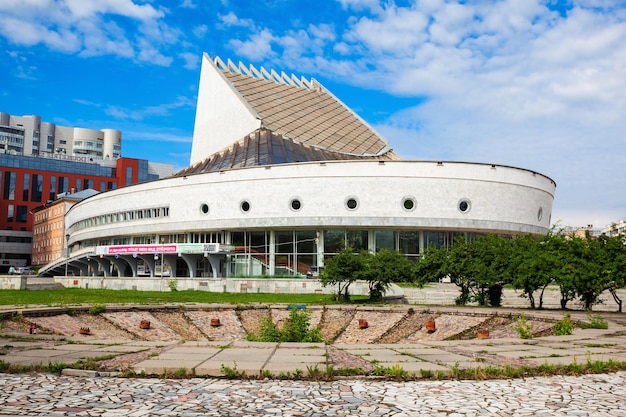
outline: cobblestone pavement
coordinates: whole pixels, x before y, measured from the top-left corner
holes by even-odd
[[[536,415],[557,416],[626,416],[626,371],[612,374],[588,375],[577,377],[545,377],[511,380],[469,381],[448,380],[444,381],[397,382],[364,380],[346,380],[327,382],[203,379],[197,378],[182,380],[145,379],[92,378],[56,376],[40,374],[28,375],[0,374],[0,415],[27,416],[296,416],[528,416]]]

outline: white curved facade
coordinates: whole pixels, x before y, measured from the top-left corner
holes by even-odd
[[[124,262],[119,269],[136,274],[136,259],[142,259],[151,264],[150,251],[142,251],[143,245],[181,244],[172,254],[165,254],[165,261],[172,274],[186,270],[185,276],[211,275],[218,276],[245,275],[246,267],[263,275],[277,274],[276,257],[285,252],[288,262],[282,273],[303,273],[300,265],[323,264],[324,257],[332,255],[324,241],[328,233],[356,231],[362,237],[361,246],[374,251],[379,249],[377,234],[393,239],[393,249],[403,250],[399,240],[403,233],[418,239],[408,256],[417,256],[430,244],[441,244],[441,238],[448,242],[459,233],[470,235],[492,233],[511,235],[548,232],[555,185],[550,178],[528,170],[496,165],[448,162],[410,161],[332,161],[238,169],[165,179],[118,189],[91,197],[73,207],[66,216],[72,251],[86,250],[96,257],[102,254],[111,257],[114,253],[97,253],[96,247],[134,246],[138,257],[118,256],[114,262]],[[313,248],[300,255],[296,247],[282,252],[276,235],[297,234],[300,230],[316,236]],[[228,249],[219,254],[208,255],[200,250],[186,250],[183,244],[191,244],[193,234],[201,234]],[[259,233],[266,235],[263,250],[245,247],[245,241],[236,242],[235,236]],[[235,264],[251,254],[255,256],[241,271]],[[357,203],[355,208],[348,207],[349,199]],[[297,239],[286,245],[297,246]],[[127,215],[121,213],[135,213],[132,219]]]
[[[61,275],[66,267],[81,275],[212,277],[304,275],[310,266],[318,266],[346,245],[356,250],[397,250],[413,260],[431,245],[450,245],[455,236],[462,235],[468,239],[491,233],[510,236],[548,232],[556,184],[550,178],[529,170],[493,164],[432,161],[401,161],[383,138],[318,83],[285,78],[208,59],[204,55],[191,166],[169,178],[116,189],[85,199],[70,209],[66,216],[66,235],[71,253],[68,258],[46,267],[45,273]],[[242,113],[243,125],[231,116]],[[229,107],[216,106],[217,102],[233,104]]]

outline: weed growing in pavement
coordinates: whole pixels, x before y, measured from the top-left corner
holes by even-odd
[[[529,323],[524,314],[520,314],[516,321],[516,325],[512,327],[519,334],[522,339],[530,339],[532,336],[533,324]]]
[[[433,373],[432,370],[430,370],[420,369],[420,373],[421,377],[426,379],[430,379],[433,377]]]
[[[437,380],[442,380],[446,378],[446,376],[444,372],[440,370],[436,370],[434,375],[434,379]]]
[[[92,315],[98,315],[106,310],[106,306],[103,304],[94,304],[88,311],[89,314]]]
[[[188,376],[187,369],[185,368],[178,368],[178,369],[174,371],[173,375],[177,378],[184,378]]]
[[[49,363],[41,369],[45,372],[56,374],[61,374],[62,370],[68,368],[68,365],[64,363],[57,362],[53,363]]]
[[[586,368],[590,370],[591,372],[596,373],[602,373],[606,372],[608,368],[608,364],[599,360],[592,360],[590,351],[587,354],[587,359]]]
[[[592,315],[590,311],[587,311],[587,317],[588,323],[581,323],[581,328],[588,329],[608,329],[608,323],[602,316],[598,315]]]
[[[555,335],[559,336],[570,335],[572,334],[575,326],[571,319],[571,313],[566,313],[564,317],[560,320],[555,323],[554,327]]]
[[[246,375],[245,371],[241,371],[237,369],[237,365],[235,361],[233,367],[232,367],[221,364],[220,370],[224,375],[226,378],[231,379],[235,379],[239,378],[243,379],[247,376]]]

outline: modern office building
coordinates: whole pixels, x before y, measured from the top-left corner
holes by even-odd
[[[117,160],[121,155],[121,139],[122,135],[119,130],[109,129],[96,130],[83,128],[62,126],[47,122],[42,122],[40,116],[34,115],[18,116],[0,112],[0,152],[12,155],[56,157],[58,159],[66,158],[75,161],[86,161],[96,159],[104,159]]]
[[[0,202],[0,272],[7,271],[10,265],[21,266],[36,264],[31,258],[33,242],[33,212],[36,208],[66,196],[90,189],[101,192],[169,176],[173,173],[173,165],[155,163],[140,159],[121,157],[121,132],[110,129],[99,131],[87,129],[63,127],[40,121],[38,116],[13,116],[0,112],[0,183],[2,198]],[[40,146],[41,137],[45,137],[45,147]]]
[[[75,275],[211,277],[302,275],[312,266],[320,266],[346,244],[355,250],[397,249],[410,258],[418,257],[430,245],[449,245],[457,234],[470,239],[490,232],[508,236],[548,232],[556,183],[548,177],[530,170],[501,165],[465,162],[401,160],[385,139],[318,82],[203,56],[190,166],[168,178],[120,188],[85,199],[71,207],[65,216],[69,258],[50,263],[43,270],[48,275],[63,275],[66,267]]]

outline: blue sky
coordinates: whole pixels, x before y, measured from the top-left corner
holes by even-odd
[[[537,171],[556,180],[557,190],[552,220],[563,226],[603,226],[626,217],[626,0],[501,0],[438,0],[382,2],[375,0],[321,0],[314,3],[291,0],[244,1],[216,0],[4,0],[0,1],[0,111],[18,115],[36,114],[57,124],[98,129],[111,128],[123,131],[123,155],[186,167],[189,161],[201,57],[202,53],[317,79],[389,140],[393,148],[405,159],[466,161],[505,164]]]

